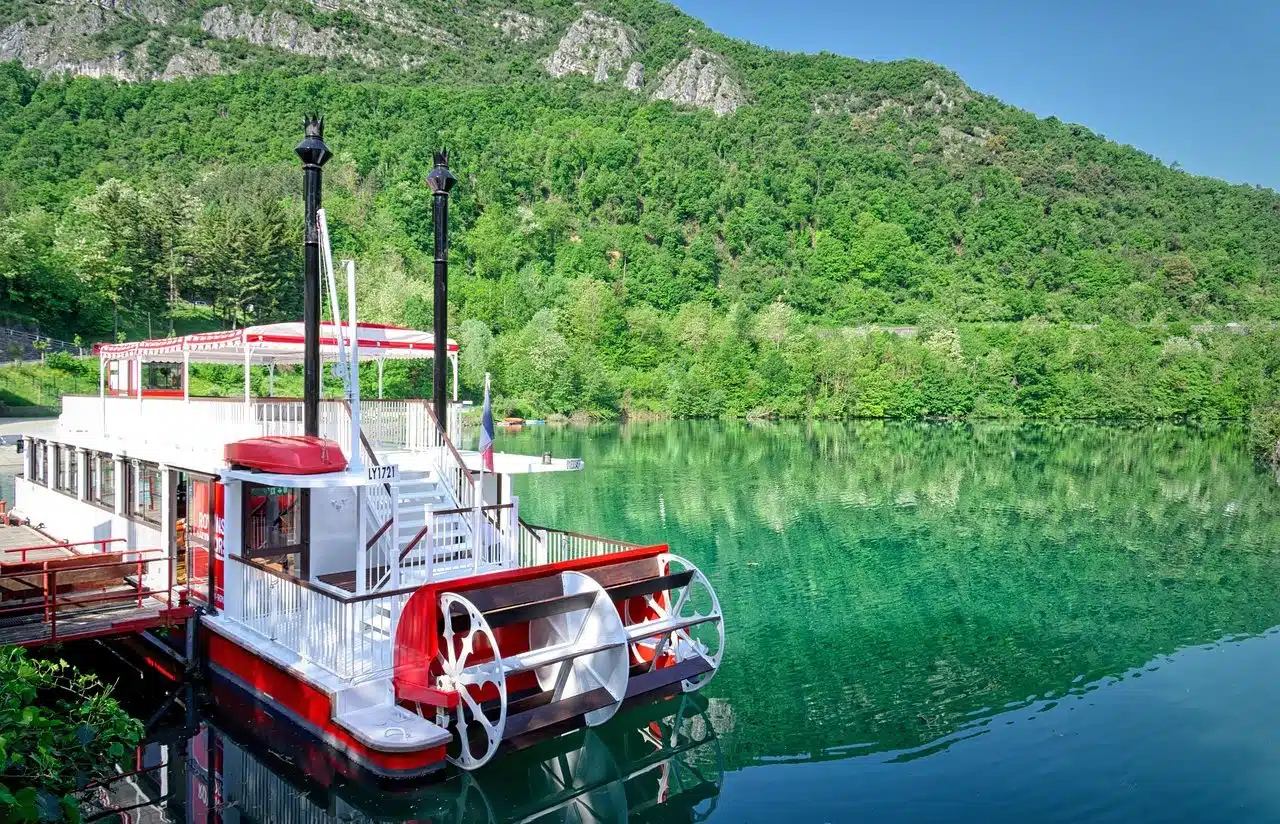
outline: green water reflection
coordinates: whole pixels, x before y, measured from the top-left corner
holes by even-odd
[[[721,741],[729,769],[782,759],[817,760],[888,751],[924,756],[949,743],[953,734],[1016,707],[1052,710],[1054,700],[1183,648],[1237,634],[1258,634],[1280,622],[1280,490],[1249,464],[1240,429],[1130,428],[1081,425],[753,424],[682,422],[578,429],[537,426],[499,433],[498,450],[584,457],[585,472],[523,477],[516,486],[525,520],[647,543],[666,543],[704,568],[716,588],[725,613],[730,642],[720,673],[705,692],[725,733]]]

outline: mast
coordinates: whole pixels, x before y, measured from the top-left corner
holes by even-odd
[[[448,245],[447,228],[448,196],[456,181],[448,166],[448,151],[434,152],[434,166],[425,180],[433,195],[434,261],[433,327],[434,352],[433,357],[433,402],[435,414],[440,426],[447,433],[448,414],[446,384],[446,370],[448,358],[447,317],[447,303]]]
[[[303,315],[304,327],[304,435],[319,436],[319,403],[321,391],[320,346],[320,255],[318,213],[321,207],[322,167],[332,155],[323,139],[323,119],[316,115],[304,117],[304,138],[294,150],[304,165],[304,213],[305,217]],[[302,546],[299,572],[304,578],[310,575],[309,546],[311,527],[311,489],[303,489],[299,491],[300,539]]]
[[[304,332],[304,434],[310,436],[319,436],[319,404],[321,385],[320,350],[320,256],[317,214],[321,206],[322,167],[332,155],[323,139],[324,120],[317,115],[304,117],[304,138],[294,150],[303,163],[305,228],[303,310]]]

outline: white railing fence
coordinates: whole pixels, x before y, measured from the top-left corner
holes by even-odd
[[[530,566],[599,556],[637,548],[643,545],[560,530],[528,523],[520,520],[518,524],[518,558],[520,566]]]
[[[342,678],[357,682],[387,676],[394,668],[394,624],[412,592],[397,592],[375,597],[344,597],[236,556],[231,556],[228,572],[238,577],[239,599],[225,614],[254,632],[291,650]]]

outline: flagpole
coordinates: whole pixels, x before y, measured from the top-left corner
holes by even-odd
[[[483,419],[482,426],[480,456],[480,471],[474,519],[475,528],[473,532],[477,546],[473,560],[473,567],[478,571],[480,548],[483,542],[483,521],[482,508],[484,497],[484,478],[486,461],[483,443],[485,433]],[[490,376],[486,372],[485,377],[485,408],[488,408],[489,400]]]

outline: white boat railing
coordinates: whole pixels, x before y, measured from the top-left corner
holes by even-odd
[[[62,436],[82,435],[129,445],[152,445],[176,449],[221,451],[223,444],[246,438],[275,435],[299,435],[304,433],[304,413],[302,400],[257,398],[246,403],[242,398],[176,397],[146,397],[142,399],[119,396],[64,395],[57,429]],[[443,441],[454,442],[452,437],[442,438],[426,400],[367,400],[362,402],[362,432],[372,448],[421,452],[442,452]],[[341,444],[345,454],[351,455],[350,412],[345,400],[322,400],[320,404],[320,434]],[[460,407],[454,403],[450,409],[451,435],[460,430]],[[462,459],[443,454],[446,470],[453,471]]]
[[[532,566],[599,556],[639,548],[644,545],[572,532],[527,523],[519,519],[517,535],[519,567]]]
[[[233,554],[228,571],[237,577],[239,597],[222,613],[230,619],[348,681],[358,682],[385,677],[393,671],[395,626],[401,610],[412,594],[412,588],[370,596],[344,596]]]

